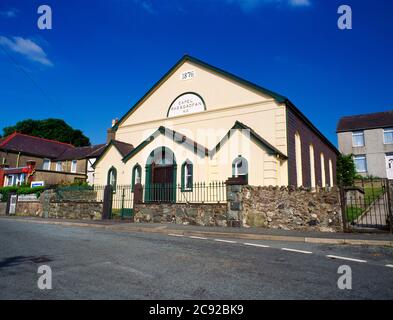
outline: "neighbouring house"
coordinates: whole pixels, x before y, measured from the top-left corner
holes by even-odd
[[[100,156],[106,145],[104,144],[86,147],[75,147],[70,144],[60,142],[36,137],[18,133],[15,133],[0,140],[0,186],[9,186],[40,181],[47,185],[51,185],[63,183],[81,182],[86,181],[91,184],[94,182],[94,172],[92,165],[96,158]]]
[[[339,153],[335,147],[288,98],[250,82],[190,56],[184,56],[119,120],[113,122],[112,126],[108,131],[108,143],[105,150],[95,163],[95,184],[131,185],[140,182],[146,187],[165,184],[170,186],[181,185],[182,191],[191,192],[195,182],[225,181],[230,177],[235,177],[251,185],[262,186],[281,186],[292,185],[312,188],[334,186],[336,177],[336,159]]]
[[[356,170],[360,175],[367,176],[372,176],[393,179],[393,110],[389,111],[377,113],[347,116],[340,119],[337,128],[339,150],[344,154],[353,154]]]

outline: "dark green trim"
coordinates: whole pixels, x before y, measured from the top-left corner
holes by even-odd
[[[131,186],[132,192],[134,191],[135,183],[135,174],[136,170],[139,170],[139,173],[141,181],[142,181],[142,169],[140,165],[138,164],[137,164],[133,167],[132,174],[132,179]]]
[[[114,191],[116,190],[117,180],[117,169],[113,166],[108,170],[107,177],[107,185],[110,185],[110,175],[112,171],[114,172],[115,176],[115,183],[113,187]]]
[[[151,199],[151,193],[150,195],[151,189],[151,178],[152,166],[153,165],[149,164],[145,166],[145,187],[144,200],[145,202],[149,202]]]
[[[112,129],[116,131],[121,123],[137,108],[142,101],[146,98],[175,70],[182,64],[187,61],[194,63],[227,77],[248,87],[252,88],[261,93],[270,96],[276,100],[276,102],[285,104],[288,107],[300,117],[314,133],[316,133],[338,156],[340,153],[336,147],[321,133],[301,111],[286,97],[273,91],[267,89],[235,75],[221,69],[213,66],[196,58],[192,57],[188,55],[185,55],[157,82],[153,86],[117,123]]]
[[[311,129],[314,133],[320,137],[322,141],[326,143],[337,155],[341,154],[339,150],[323,135],[301,111],[290,101],[288,99],[285,103],[286,107],[290,109]],[[288,130],[288,126],[287,124],[287,128]]]
[[[234,125],[222,139],[212,151],[213,152],[217,153],[221,148],[224,139],[227,138],[229,139],[230,137],[231,130],[249,130],[251,138],[258,143],[258,145],[269,149],[274,155],[278,156],[282,159],[287,159],[288,157],[264,139],[251,128],[238,121],[236,121]]]
[[[171,75],[173,71],[177,69],[180,65],[187,61],[201,66],[218,73],[235,81],[241,83],[246,86],[250,87],[262,93],[272,97],[279,103],[283,103],[288,100],[286,97],[267,89],[253,83],[237,76],[221,69],[213,66],[196,58],[192,57],[188,55],[185,55],[157,82],[149,90],[143,97],[134,104],[131,108],[112,128],[112,130],[116,131],[121,123],[138,107],[140,103],[148,97],[167,77]]]
[[[239,156],[235,158],[232,162],[232,177],[236,177],[235,174],[235,161],[238,159],[242,159],[243,162],[245,160],[247,164],[247,173],[246,175],[242,175],[240,176],[245,176],[245,178],[248,185],[249,168],[248,167],[248,160],[242,156]]]
[[[169,112],[175,101],[182,96],[188,94],[192,94],[197,96],[201,99],[203,103],[204,109],[206,112],[206,104],[204,100],[200,95],[195,92],[187,92],[183,93],[178,96],[173,100],[168,109],[167,113],[167,117],[169,116]]]
[[[178,141],[174,139],[175,135],[178,134],[183,137],[185,137],[185,136],[173,130],[163,127],[165,126],[160,126],[152,135],[140,144],[121,160],[125,163],[155,139],[158,135],[163,134],[165,134],[165,132],[170,133],[171,137],[176,143],[181,144],[188,140],[184,140]],[[195,142],[193,142],[193,150],[195,154],[198,154],[198,149],[202,149],[203,147],[203,152],[206,157],[209,153],[208,149],[200,145]]]
[[[116,144],[113,143],[113,140],[111,140],[106,146],[104,150],[100,156],[96,158],[96,160],[94,164],[92,166],[93,169],[95,169],[95,167],[98,163],[104,156],[111,146],[114,146],[118,152],[119,152],[122,157],[123,155],[119,149],[116,145]]]

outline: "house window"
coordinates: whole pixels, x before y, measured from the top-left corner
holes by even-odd
[[[107,183],[113,187],[113,189],[116,189],[117,177],[117,172],[116,168],[112,167],[108,172],[108,176]]]
[[[233,161],[232,166],[232,176],[235,177],[239,177],[243,178],[248,184],[248,161],[244,158],[241,156],[239,156]]]
[[[364,155],[360,155],[358,156],[354,156],[354,160],[356,171],[359,173],[363,173],[367,172],[367,167],[366,156]]]
[[[384,144],[393,144],[393,128],[386,128],[388,129],[384,129]]]
[[[13,186],[14,184],[14,175],[8,175],[7,178],[7,186]]]
[[[140,184],[142,182],[141,177],[142,169],[140,165],[138,164],[136,165],[135,165],[132,171],[132,191],[134,191],[134,188],[136,184]]]
[[[60,161],[56,162],[56,171],[62,171],[62,163],[63,162]]]
[[[362,131],[356,131],[358,132],[353,132],[352,135],[353,147],[361,147],[365,146],[364,136],[364,132]]]
[[[71,165],[71,172],[74,173],[76,172],[77,168],[77,160],[72,160]]]
[[[50,170],[51,161],[49,159],[45,159],[44,158],[43,163],[42,169],[45,170]]]
[[[301,141],[301,139],[299,133],[296,133],[295,136],[295,158],[296,166],[297,182],[297,186],[299,187],[303,185],[302,163]]]
[[[181,183],[182,191],[191,191],[193,188],[193,165],[188,159],[187,161],[183,163],[181,170]]]

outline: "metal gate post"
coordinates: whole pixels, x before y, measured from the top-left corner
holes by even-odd
[[[112,214],[112,207],[113,193],[113,189],[112,185],[106,185],[104,191],[103,208],[102,219],[110,219]]]
[[[122,194],[121,207],[121,218],[123,221],[124,217],[124,203],[125,193],[124,189],[125,190],[123,186],[122,190]]]
[[[388,204],[389,220],[390,229],[390,233],[393,233],[393,216],[391,203],[390,186],[390,181],[393,181],[393,180],[390,180],[386,179],[386,188]]]
[[[341,210],[342,212],[343,230],[344,232],[348,232],[349,231],[347,223],[346,204],[346,193],[344,189],[345,188],[344,186],[340,186],[339,188],[340,192]]]

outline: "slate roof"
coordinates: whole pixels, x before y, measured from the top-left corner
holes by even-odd
[[[337,132],[341,132],[361,130],[370,129],[393,127],[393,110],[389,110],[391,111],[382,112],[367,114],[358,115],[343,117],[339,120],[337,127]]]
[[[101,144],[84,147],[74,147],[73,145],[52,140],[41,138],[19,133],[15,133],[0,140],[0,150],[19,152],[23,154],[51,159],[56,161],[71,160],[75,160],[87,158],[95,158],[101,155],[105,148],[106,144]]]
[[[15,133],[11,135],[4,138],[0,141],[0,149],[2,150],[18,152],[34,156],[51,158],[52,159],[57,157],[61,154],[68,150],[76,148],[70,144],[69,144],[47,139],[31,136],[19,133]]]
[[[102,154],[106,145],[104,144],[100,144],[96,145],[83,147],[76,147],[72,149],[69,149],[64,152],[55,159],[55,160],[59,161],[70,160],[75,160],[89,158],[96,158]]]
[[[111,140],[112,144],[116,147],[123,157],[124,157],[134,149],[134,146],[131,144],[130,144],[116,140]]]

